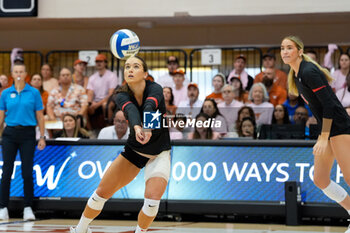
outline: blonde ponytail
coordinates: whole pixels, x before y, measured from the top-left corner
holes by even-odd
[[[327,68],[322,67],[315,61],[307,55],[306,54],[302,54],[303,57],[305,61],[310,62],[311,62],[319,68],[317,69],[319,69],[323,72],[325,76],[327,81],[330,83],[334,80],[333,79],[330,73]]]
[[[295,74],[294,70],[291,67],[290,70],[288,74],[288,92],[296,96],[298,96],[299,95],[297,87],[294,80]]]

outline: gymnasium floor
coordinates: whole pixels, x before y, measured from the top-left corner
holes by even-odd
[[[149,232],[162,233],[271,233],[296,233],[305,232],[309,233],[332,232],[342,233],[347,229],[344,227],[311,226],[301,226],[293,227],[281,225],[245,224],[217,223],[185,222],[154,222]],[[14,232],[18,233],[22,232],[55,233],[60,233],[69,232],[69,227],[76,224],[79,220],[54,220],[56,219],[45,220],[29,221],[25,222],[20,219],[12,219],[11,221],[5,222],[0,222],[0,232]],[[134,233],[136,221],[123,221],[101,220],[95,220],[91,226],[93,233]]]

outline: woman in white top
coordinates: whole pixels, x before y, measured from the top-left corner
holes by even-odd
[[[348,53],[341,53],[339,57],[338,63],[339,65],[338,69],[335,69],[331,74],[334,80],[331,84],[331,86],[334,90],[336,92],[341,89],[345,86],[346,78],[350,71],[350,57]],[[333,65],[332,60],[331,58],[333,53],[338,49],[337,45],[333,44],[329,44],[328,47],[328,51],[325,55],[324,60],[324,66],[328,68],[330,70],[335,67]]]
[[[253,103],[246,105],[251,107],[254,111],[257,125],[267,124],[271,124],[272,116],[274,110],[274,106],[270,103],[268,102],[269,98],[267,91],[265,87],[262,83],[255,83],[252,87],[249,93],[249,97],[248,97],[252,102]]]
[[[346,86],[338,90],[336,93],[337,98],[338,98],[341,103],[343,107],[349,107],[350,105],[350,74],[348,74],[346,78]]]
[[[49,94],[55,87],[56,89],[59,85],[58,84],[58,80],[52,76],[53,72],[53,69],[51,65],[46,63],[47,64],[43,64],[41,68],[41,72],[40,72],[43,78],[43,86],[44,90],[48,92]]]
[[[215,122],[218,122],[218,124],[215,123],[213,128],[211,129],[215,132],[217,132],[221,134],[221,135],[225,135],[227,133],[228,129],[226,119],[223,117],[218,108],[215,100],[213,99],[206,99],[204,102],[202,107],[200,113],[204,113],[208,115],[211,119],[215,119]],[[220,127],[219,125],[220,123]]]

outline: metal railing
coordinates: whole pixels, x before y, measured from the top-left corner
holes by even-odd
[[[180,67],[186,71],[187,65],[187,55],[184,50],[176,49],[146,49],[139,51],[138,56],[142,57],[146,62],[148,66],[150,74],[156,79],[163,74],[168,72],[167,65],[167,58],[170,56],[175,56],[179,59]],[[46,58],[46,62],[52,65],[53,69],[54,77],[58,77],[60,69],[64,67],[72,68],[75,60],[79,58],[79,50],[55,50],[47,53]],[[122,71],[125,61],[115,58],[109,50],[98,50],[98,52],[106,55],[108,62],[108,68],[116,72],[119,77],[123,75]],[[92,66],[91,67],[87,67],[86,75],[89,76],[93,74],[96,68]]]
[[[21,52],[23,57],[24,63],[26,65],[27,73],[30,75],[40,72],[41,66],[43,63],[43,56],[41,52],[37,51],[23,51]],[[0,51],[0,74],[4,74],[10,77],[11,73],[11,51]]]
[[[218,72],[223,73],[227,77],[233,69],[233,64],[237,56],[243,55],[246,59],[246,68],[247,73],[253,77],[261,72],[262,62],[261,64],[262,53],[261,49],[256,47],[234,47],[230,48],[213,48],[221,50],[221,64],[217,65],[203,65],[201,59],[201,51],[208,48],[201,48],[195,49],[190,52],[190,78],[191,82],[195,82],[201,87],[201,91],[205,93],[200,93],[201,97],[208,95],[212,90],[212,84],[211,80]]]
[[[73,64],[75,60],[79,58],[79,50],[54,50],[54,51],[47,52],[45,61],[53,67],[53,76],[57,78],[61,69],[61,68],[65,67],[71,69],[73,72]],[[116,59],[109,50],[97,50],[98,52],[103,54],[106,55],[108,62],[108,69],[113,70],[114,70],[115,61]],[[86,75],[88,76],[92,75],[95,71],[95,67],[93,66],[88,66],[86,71]]]
[[[179,67],[184,70],[185,74],[187,70],[187,52],[181,49],[141,49],[137,55],[143,58],[147,64],[149,71],[150,75],[152,75],[156,81],[160,76],[161,76],[166,73],[168,73],[167,62],[168,57],[170,56],[174,56],[178,58],[179,63]],[[117,59],[116,64],[116,69],[118,72],[118,74],[122,75],[122,71],[125,61],[126,60],[121,60]]]
[[[324,57],[328,50],[328,46],[305,46],[304,48],[304,52],[312,51],[316,52],[317,56],[317,62],[321,65],[323,65],[324,59]],[[272,47],[267,50],[268,53],[272,53],[275,54],[276,58],[276,68],[280,69],[286,72],[287,74],[289,71],[289,66],[283,63],[283,62],[280,55],[280,47]],[[339,57],[342,52],[342,48],[338,46],[339,49],[334,52],[332,56],[332,59],[333,65],[336,69],[338,66],[338,61]]]

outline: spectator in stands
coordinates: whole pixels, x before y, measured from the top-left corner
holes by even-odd
[[[188,100],[180,102],[176,111],[176,113],[181,113],[185,115],[188,117],[193,118],[199,113],[203,103],[204,102],[198,99],[199,93],[199,89],[197,84],[195,83],[191,83],[188,85],[187,92]]]
[[[244,105],[242,102],[235,100],[234,86],[227,84],[222,88],[222,94],[224,101],[224,102],[219,103],[218,106],[219,110],[226,120],[228,128],[228,131],[231,132],[235,131],[235,125],[234,125],[237,119],[238,114],[238,110]]]
[[[249,98],[248,100],[249,95],[248,92],[243,89],[242,83],[240,79],[236,77],[232,77],[230,80],[230,86],[231,84],[234,88],[235,99],[240,102],[244,103],[245,104],[250,103]]]
[[[318,62],[318,55],[316,51],[314,50],[309,50],[305,51],[305,54],[315,61]]]
[[[272,104],[268,102],[269,98],[267,91],[265,87],[262,83],[255,83],[252,87],[249,93],[249,98],[252,102],[253,103],[246,105],[251,107],[254,111],[255,115],[256,123],[258,126],[262,124],[271,124],[272,116],[272,115],[274,108]]]
[[[209,127],[206,127],[204,122],[209,122],[207,121],[211,122],[211,120],[209,116],[207,114],[203,113],[199,113],[196,117],[195,123],[195,127],[194,132],[189,133],[188,135],[188,139],[204,139],[215,140],[220,138],[220,134],[219,133],[212,130],[210,122],[209,125]]]
[[[42,99],[44,110],[44,115],[46,112],[46,108],[48,100],[49,93],[43,89],[43,78],[41,74],[39,73],[35,74],[34,74],[31,76],[30,85],[35,88],[39,90]],[[40,130],[38,126],[36,126],[36,138],[37,140],[40,139]],[[46,138],[46,139],[50,138],[50,134],[48,132],[46,128],[44,134]],[[1,80],[1,75],[0,78]]]
[[[305,125],[309,118],[309,114],[307,109],[303,106],[299,106],[295,111],[295,113],[293,117],[295,125],[296,124],[303,124]]]
[[[234,68],[229,75],[227,80],[231,80],[232,77],[236,77],[240,79],[242,83],[243,89],[248,90],[248,92],[253,84],[254,79],[245,71],[246,61],[247,63],[246,58],[245,56],[241,54],[235,58],[234,64]]]
[[[31,76],[30,85],[35,88],[39,90],[42,99],[44,110],[44,115],[46,112],[46,107],[48,99],[49,94],[47,91],[43,90],[43,78],[40,73],[38,73]],[[39,126],[37,124],[36,129],[36,139],[39,140],[41,135]],[[44,134],[47,140],[47,138],[50,138],[50,134],[48,132],[46,128]]]
[[[240,125],[242,120],[244,120],[242,119],[246,117],[250,117],[255,120],[255,114],[252,108],[248,106],[244,106],[240,108],[238,112],[238,115],[235,125],[236,132],[237,130],[238,132],[239,126]]]
[[[281,105],[283,104],[279,104],[275,106],[272,118],[272,124],[281,124],[279,125],[286,124],[291,124],[289,117],[288,111],[286,107],[287,106]]]
[[[265,70],[259,73],[259,74],[255,76],[254,83],[262,82],[263,81],[263,77],[266,75],[265,71],[266,69],[270,69],[274,70],[275,75],[274,76],[274,84],[275,84],[281,87],[286,90],[287,88],[287,74],[283,71],[275,68],[276,59],[275,54],[271,53],[267,53],[263,55],[263,70]]]
[[[238,130],[238,136],[240,137],[256,139],[257,137],[257,130],[256,123],[253,118],[249,117],[244,117],[240,123]]]
[[[107,69],[107,58],[104,54],[100,54],[95,57],[96,69],[97,71],[89,78],[87,87],[88,101],[89,128],[99,131],[101,129],[106,126],[105,118],[106,106],[108,98],[112,95],[114,90],[118,84],[118,79],[115,73]]]
[[[177,57],[175,56],[169,56],[167,59],[167,61],[168,73],[163,75],[157,79],[159,80],[155,81],[163,87],[174,87],[174,82],[173,78],[174,76],[174,72],[179,69],[179,62]],[[184,86],[187,86],[189,82],[188,81],[185,76],[184,79]]]
[[[324,57],[323,67],[327,68],[329,70],[333,69],[334,67],[332,59],[332,56],[335,51],[338,50],[338,46],[335,44],[328,44],[328,50]]]
[[[343,106],[344,107],[349,107],[350,105],[350,74],[348,74],[346,78],[346,86],[340,89],[336,92],[336,95],[339,100]]]
[[[336,92],[341,89],[346,85],[345,83],[346,77],[350,72],[350,58],[349,54],[345,53],[342,53],[344,54],[341,54],[338,61],[339,67],[340,68],[335,70],[335,71],[331,73],[331,75],[334,79],[332,83],[331,82],[331,86],[334,90]],[[337,45],[333,44],[329,44],[328,47],[328,51],[325,55],[324,60],[324,66],[330,70],[334,68],[331,57],[334,52],[338,49]]]
[[[264,74],[262,80],[262,82],[266,88],[269,96],[269,102],[273,104],[275,106],[278,104],[282,104],[286,101],[287,97],[287,93],[286,89],[276,84],[275,79],[276,81],[275,69],[271,68],[266,68],[263,72]]]
[[[19,64],[24,64],[23,59],[23,49],[21,48],[13,48],[11,52],[10,58],[11,62],[11,70],[12,68],[15,64],[16,57],[17,58],[19,58],[23,61],[20,63],[16,63]]]
[[[102,129],[98,135],[98,139],[108,139],[125,140],[127,139],[130,132],[128,125],[128,122],[125,117],[123,111],[119,110],[115,113],[114,121],[112,126],[108,126]]]
[[[80,85],[86,90],[89,78],[86,75],[85,77],[86,68],[88,63],[85,61],[78,59],[74,61],[74,67],[73,65],[74,71],[72,76],[73,80],[73,83]]]
[[[204,113],[208,115],[212,120],[215,120],[215,122],[220,122],[220,127],[213,127],[212,130],[221,134],[221,135],[225,135],[227,133],[228,129],[226,120],[220,112],[214,99],[206,99],[204,102],[202,107],[200,113]]]
[[[48,99],[47,110],[47,114],[50,120],[62,120],[63,115],[67,113],[76,116],[80,115],[81,116],[86,116],[87,104],[87,96],[85,90],[82,86],[72,83],[72,76],[70,70],[67,68],[62,68],[60,72],[59,80],[60,86],[52,90],[49,95]]]
[[[294,124],[303,125],[305,126],[305,137],[308,138],[309,138],[310,134],[310,127],[309,129],[310,124],[317,124],[317,120],[313,117],[309,118],[309,113],[305,106],[299,106],[296,110],[294,116],[293,115],[293,120]]]
[[[186,101],[187,99],[187,87],[184,85],[185,75],[183,71],[184,70],[178,69],[173,72],[173,79],[174,85],[167,87],[173,87],[174,103],[176,106],[182,101]]]
[[[7,88],[8,88],[8,77],[6,75],[2,74],[1,76],[0,74],[0,97],[2,92],[2,91]]]
[[[44,108],[44,113],[46,112],[46,108],[48,100],[49,93],[43,89],[43,78],[41,74],[38,73],[31,76],[31,78],[30,85],[34,87],[39,90],[39,91],[41,95],[42,100]]]
[[[339,69],[334,71],[332,74],[332,76],[334,79],[332,83],[331,84],[332,87],[335,91],[336,92],[346,86],[346,78],[349,74],[350,76],[350,55],[346,53],[342,54],[341,53],[339,60]]]
[[[226,78],[224,74],[220,73],[219,73],[215,75],[212,80],[212,84],[214,88],[214,90],[210,95],[206,96],[206,99],[212,98],[213,99],[217,102],[215,103],[219,103],[223,101],[222,93],[222,89],[225,84],[225,82]]]
[[[51,65],[47,63],[46,63],[42,65],[41,70],[41,74],[43,78],[43,86],[44,90],[50,93],[51,91],[59,86],[58,83],[57,79],[53,77],[53,69]]]
[[[79,138],[88,139],[90,138],[89,134],[85,129],[81,128],[80,129],[80,125],[76,116],[69,113],[67,113],[63,115],[63,130],[56,135],[54,136],[57,137],[64,137]]]
[[[186,123],[187,119],[185,115],[180,113],[178,115],[177,113],[173,119],[174,125],[171,126],[169,130],[170,138],[172,140],[188,139],[188,131],[186,128]]]
[[[311,110],[309,108],[305,103],[302,98],[301,96],[297,96],[292,94],[293,93],[288,93],[288,95],[287,100],[282,104],[285,105],[287,107],[288,115],[289,113],[289,118],[292,124],[294,123],[294,121],[293,117],[295,113],[295,111],[299,106],[303,106],[307,108],[309,112],[309,116],[312,116]]]
[[[172,88],[168,87],[164,87],[163,89],[163,93],[166,106],[167,114],[174,115],[175,115],[177,107],[178,106],[174,105],[174,96],[172,92]],[[187,93],[186,91],[186,95],[187,97]]]

